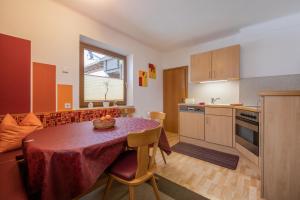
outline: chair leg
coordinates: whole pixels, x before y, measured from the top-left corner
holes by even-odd
[[[134,186],[129,186],[129,200],[135,200],[134,190]]]
[[[111,176],[109,176],[106,187],[105,188],[103,196],[103,200],[105,200],[110,189],[113,181],[113,177]]]
[[[159,192],[157,186],[155,179],[155,178],[153,175],[151,179],[151,184],[153,188],[153,190],[155,194],[157,200],[160,200]]]
[[[167,164],[165,156],[162,150],[160,149],[161,154],[163,158],[165,164]]]

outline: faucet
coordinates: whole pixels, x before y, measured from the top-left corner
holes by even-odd
[[[211,98],[211,104],[215,104],[216,101],[222,99],[220,98]]]

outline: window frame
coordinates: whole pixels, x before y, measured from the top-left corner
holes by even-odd
[[[79,77],[80,83],[79,92],[80,108],[87,108],[89,103],[84,101],[84,49],[92,50],[93,51],[98,53],[107,55],[109,56],[118,58],[124,60],[123,73],[123,92],[124,100],[122,101],[116,101],[117,105],[126,105],[127,101],[127,73],[127,57],[123,55],[104,49],[88,44],[81,42],[80,43],[80,52],[79,59],[80,70]],[[100,100],[98,101],[94,101],[92,102],[94,107],[102,107],[103,105],[104,100]],[[116,102],[109,99],[110,105],[112,105],[112,102]]]

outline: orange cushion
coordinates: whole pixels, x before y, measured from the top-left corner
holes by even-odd
[[[10,126],[14,126],[18,125],[16,121],[10,114],[6,114],[2,121],[2,123],[0,125],[0,131],[2,131],[6,129]]]
[[[4,152],[19,148],[22,146],[22,139],[32,132],[41,127],[39,126],[35,126],[32,124],[29,126],[19,126],[15,120],[11,115],[7,114],[4,118],[0,126],[0,152]],[[29,120],[24,121],[27,122],[31,120]]]
[[[36,131],[37,130],[43,129],[43,127],[42,123],[37,117],[34,113],[30,112],[32,113],[28,113],[25,118],[21,121],[20,126],[34,126],[36,127]]]

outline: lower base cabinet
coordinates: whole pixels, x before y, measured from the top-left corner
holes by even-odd
[[[274,94],[274,92],[270,92],[270,94],[264,94],[261,100],[262,104],[262,124],[260,134],[262,134],[262,139],[260,144],[262,160],[262,193],[265,200],[300,200],[300,117],[300,91],[295,92],[289,92]]]
[[[179,114],[179,118],[180,124],[179,131],[180,135],[191,138],[204,140],[204,113],[190,112],[180,112]]]
[[[209,115],[205,115],[205,141],[210,142],[212,143],[226,146],[231,147],[233,146],[233,128],[232,117],[228,116]]]

